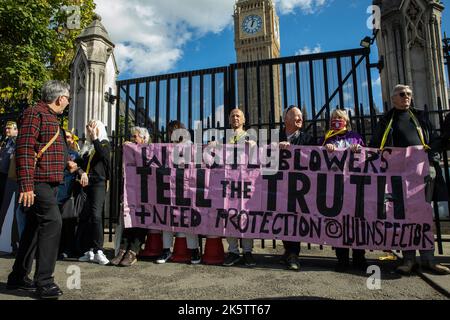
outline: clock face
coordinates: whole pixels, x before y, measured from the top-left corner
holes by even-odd
[[[245,18],[242,23],[242,28],[245,33],[250,34],[254,34],[260,31],[262,27],[262,18],[258,15],[250,15],[246,17]]]

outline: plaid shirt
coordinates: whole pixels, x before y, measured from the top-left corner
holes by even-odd
[[[55,135],[59,126],[59,121],[56,114],[54,114],[47,104],[40,102],[36,105],[28,108],[24,111],[22,121],[16,143],[16,169],[19,187],[19,192],[28,192],[34,190],[34,183],[40,182],[59,183],[63,182],[63,174],[65,166],[64,141],[61,133],[53,144],[43,153],[42,157],[38,160],[35,169],[35,154],[39,152]]]

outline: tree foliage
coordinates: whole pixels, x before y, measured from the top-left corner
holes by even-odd
[[[86,26],[92,21],[95,7],[94,0],[0,0],[0,112],[10,112],[16,110],[19,104],[31,104],[39,98],[39,90],[45,81],[51,79],[57,79],[69,82],[69,67],[75,53],[75,39]],[[80,28],[73,29],[66,24],[74,14],[66,9],[70,6],[80,6]]]

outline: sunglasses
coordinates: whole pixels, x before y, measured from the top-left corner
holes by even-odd
[[[407,97],[411,97],[412,96],[412,92],[401,92],[397,94],[399,95],[399,96],[403,98],[407,96]]]

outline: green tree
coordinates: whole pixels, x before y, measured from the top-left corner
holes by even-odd
[[[0,112],[8,112],[15,111],[19,104],[31,104],[39,98],[39,89],[46,80],[55,79],[69,81],[69,69],[70,63],[75,53],[75,39],[86,26],[92,21],[95,7],[93,0],[1,0],[0,11]],[[80,7],[79,14],[80,28],[75,29],[67,25],[74,13],[66,9],[70,6],[76,6]]]

